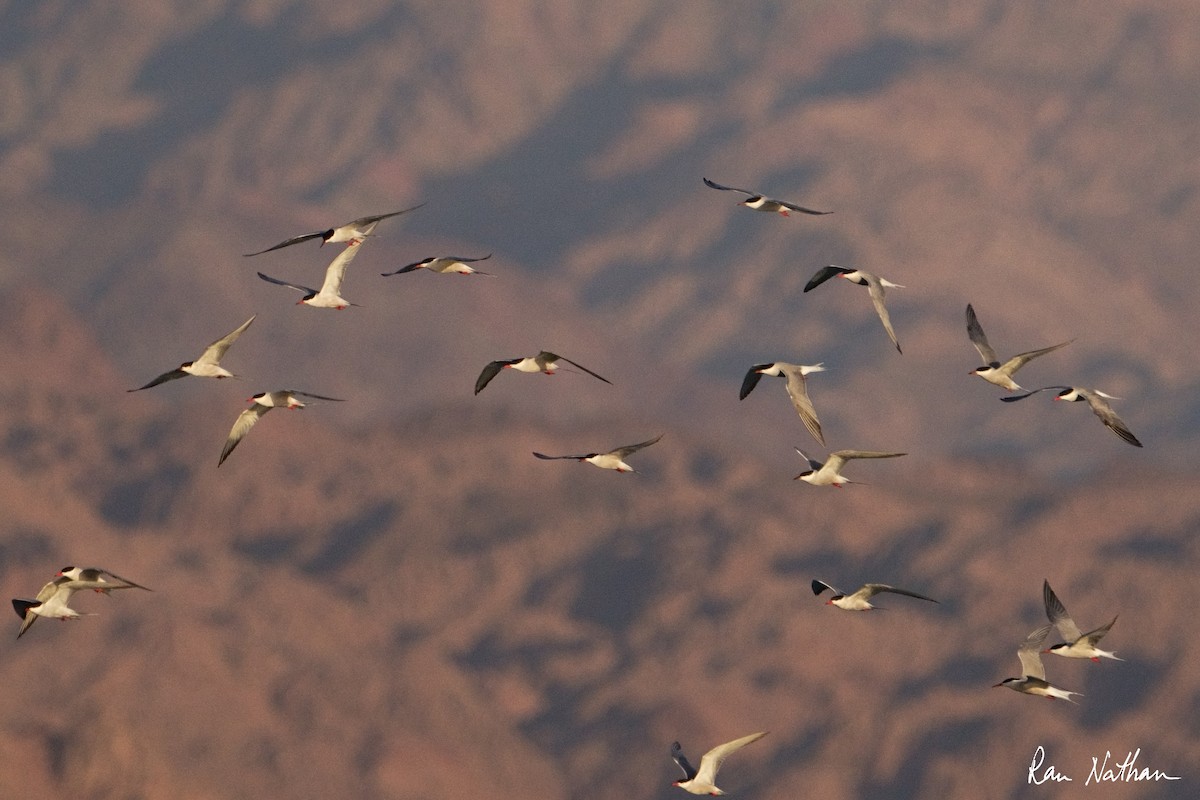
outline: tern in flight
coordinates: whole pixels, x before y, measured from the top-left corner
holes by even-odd
[[[342,310],[349,306],[357,306],[340,296],[347,267],[357,254],[364,242],[360,240],[348,245],[327,267],[324,282],[319,290],[270,277],[261,272],[257,273],[260,278],[268,282],[301,291],[305,295],[296,303],[316,307]],[[367,229],[374,228],[374,222]]]
[[[738,203],[753,210],[768,212],[776,212],[784,216],[790,216],[789,212],[794,211],[811,215],[826,215],[834,212],[814,210],[788,202],[767,197],[759,193],[734,187],[722,185],[703,177],[703,182],[711,188],[724,191],[733,191],[748,195],[747,199]]]
[[[443,274],[453,273],[465,275],[476,274],[485,276],[494,277],[492,273],[485,272],[473,268],[468,264],[489,259],[491,254],[482,257],[472,258],[452,256],[430,257],[403,267],[395,271],[380,274],[385,277],[411,272],[424,269],[434,273]]]
[[[555,460],[566,459],[589,463],[600,468],[614,470],[621,473],[636,471],[623,460],[631,454],[654,444],[662,438],[662,434],[653,439],[636,444],[620,447],[610,451],[599,453],[590,453],[579,455],[549,456],[534,451],[533,456],[545,460]]]
[[[763,375],[774,376],[782,376],[786,378],[786,390],[798,415],[809,432],[823,445],[825,444],[823,433],[812,402],[807,391],[805,375],[825,370],[822,364],[810,365],[798,365],[785,362],[775,362],[753,365],[745,375],[739,394],[739,400],[744,399],[755,387]]]
[[[671,749],[671,755],[685,775],[684,779],[673,782],[673,785],[697,795],[724,795],[723,791],[715,785],[716,776],[722,764],[728,756],[745,746],[767,735],[765,731],[751,734],[717,746],[708,751],[701,757],[699,769],[694,768],[683,753],[679,742],[674,742]]]
[[[1031,632],[1019,648],[1018,655],[1024,676],[1017,678],[1007,678],[991,688],[1006,687],[1022,693],[1047,697],[1051,699],[1059,698],[1075,703],[1070,699],[1072,695],[1083,696],[1079,693],[1065,690],[1053,686],[1045,680],[1045,670],[1040,657],[1039,651],[1047,636],[1051,626],[1047,624]]]
[[[321,244],[347,242],[352,245],[357,244],[372,233],[376,224],[382,220],[418,209],[425,204],[422,204],[398,211],[377,215],[363,217],[327,230],[295,236],[266,249],[244,256],[251,257],[314,239],[321,239]]]
[[[67,586],[74,591],[90,589],[98,593],[108,594],[115,589],[127,589],[134,588],[153,591],[146,587],[103,569],[94,567],[86,568],[67,566],[58,572],[56,577],[67,578]]]
[[[63,619],[76,619],[90,614],[82,614],[69,607],[68,601],[77,589],[70,587],[71,579],[64,576],[59,576],[43,586],[35,600],[12,599],[13,609],[23,621],[17,636],[18,640],[39,617]]]
[[[795,476],[794,480],[802,480],[816,486],[832,485],[838,488],[847,483],[851,483],[850,479],[840,474],[840,470],[848,460],[855,459],[881,458],[903,457],[906,453],[864,451],[854,450],[842,450],[831,452],[828,459],[824,464],[808,457],[799,448],[795,448],[797,453],[809,463],[810,469]]]
[[[878,608],[868,601],[871,597],[884,592],[897,594],[937,603],[934,599],[914,592],[898,588],[885,584],[871,583],[865,584],[856,591],[850,594],[844,594],[832,586],[819,580],[814,579],[811,584],[814,595],[819,595],[828,589],[834,594],[826,603],[849,611],[866,611]]]
[[[212,377],[216,378],[235,377],[232,373],[220,366],[219,362],[229,348],[254,320],[256,314],[233,331],[209,345],[200,357],[193,361],[184,362],[176,369],[163,373],[145,385],[127,391],[131,392],[144,390],[166,382],[191,375],[201,377]]]
[[[886,288],[907,288],[864,271],[833,265],[829,265],[817,271],[802,290],[806,293],[820,285],[832,277],[839,276],[855,284],[867,286],[870,298],[888,336],[898,351],[903,353],[892,325],[885,303]]]
[[[1086,658],[1098,663],[1102,657],[1120,661],[1125,660],[1115,656],[1114,652],[1100,650],[1096,645],[1109,631],[1117,619],[1116,615],[1108,624],[1087,633],[1082,633],[1046,580],[1043,587],[1044,603],[1047,617],[1066,641],[1052,646],[1042,652],[1072,658]]]
[[[971,304],[966,306],[966,320],[968,335],[986,364],[973,370],[969,374],[977,375],[990,383],[1012,391],[1022,389],[1013,379],[1012,375],[1029,361],[1070,344],[1074,339],[1048,347],[1022,353],[1012,357],[1002,364],[998,359],[996,353],[990,345]]]
[[[558,362],[565,362],[602,381],[611,385],[610,381],[596,373],[569,359],[548,351],[541,351],[535,356],[493,361],[485,366],[478,377],[475,386],[475,395],[479,394],[502,369],[513,369],[519,372],[532,373],[540,372],[548,375],[552,375],[561,368]]]
[[[1015,402],[1042,391],[1058,390],[1055,401],[1079,402],[1086,401],[1094,413],[1107,427],[1123,440],[1132,445],[1142,448],[1142,444],[1115,412],[1107,400],[1120,399],[1096,389],[1068,386],[1047,386],[1019,395],[1000,397],[1003,402]]]
[[[248,399],[252,406],[241,412],[232,427],[221,453],[218,464],[220,466],[261,418],[274,408],[300,409],[306,405],[300,398],[339,402],[341,399],[312,394],[295,390],[280,390],[260,393]]]

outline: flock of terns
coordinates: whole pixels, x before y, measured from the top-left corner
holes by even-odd
[[[1046,581],[1043,586],[1043,601],[1049,622],[1030,633],[1017,650],[1023,673],[994,685],[1023,693],[1067,700],[1078,694],[1049,684],[1041,658],[1043,653],[1098,662],[1103,658],[1122,660],[1096,646],[1117,620],[1083,634]],[[257,273],[262,280],[303,292],[298,304],[340,310],[355,305],[341,296],[347,267],[381,221],[419,209],[423,205],[358,219],[324,230],[295,236],[246,256],[257,256],[308,241],[320,240],[320,245],[347,243],[327,268],[321,288],[313,288]],[[13,607],[22,621],[17,637],[24,635],[39,617],[67,620],[86,616],[68,606],[73,593],[88,589],[106,595],[120,589],[150,589],[103,569],[67,566],[41,588],[34,600],[12,599]],[[824,371],[824,364],[804,365],[780,361],[752,365],[743,379],[738,399],[746,399],[764,375],[785,378],[786,390],[803,425],[823,447],[826,442],[814,404],[808,393],[807,376]],[[966,333],[985,363],[969,373],[1010,392],[1022,390],[1013,377],[1027,362],[1069,345],[1072,340],[1021,353],[1001,362],[989,342],[970,303],[966,309]],[[670,754],[685,776],[672,784],[694,794],[724,794],[716,785],[717,772],[729,755],[766,735],[764,730],[716,746],[702,756],[696,769],[675,741]],[[276,408],[299,409],[309,400],[338,402],[342,399],[288,389],[257,393],[235,421],[218,458],[219,467],[266,412]],[[158,376],[130,392],[142,391],[187,376],[218,378],[234,377],[219,363],[229,349],[256,319],[252,316],[234,330],[209,345],[200,356]],[[831,265],[820,268],[803,289],[807,293],[835,276],[867,288],[875,310],[896,352],[903,353],[885,304],[886,290],[905,287],[863,270]],[[1093,388],[1049,385],[1000,399],[1011,403],[1045,391],[1058,391],[1055,400],[1087,403],[1103,424],[1132,446],[1143,446],[1107,402],[1117,398]],[[503,370],[552,375],[565,364],[606,383],[612,383],[594,371],[553,352],[541,351],[537,355],[492,361],[484,366],[473,388],[476,396]],[[906,453],[844,449],[831,452],[823,463],[795,449],[810,467],[794,478],[816,486],[840,487],[852,481],[840,472],[850,460],[896,458]],[[848,611],[874,610],[871,599],[882,592],[938,603],[932,597],[881,583],[868,583],[848,595],[820,580],[812,580],[813,594],[832,593],[826,604]],[[635,471],[625,459],[661,440],[662,436],[607,451],[565,455],[532,454],[543,460],[576,460],[621,473]],[[479,257],[435,256],[381,275],[390,276],[425,269],[438,274],[491,275],[469,265],[490,258],[491,254]],[[702,178],[709,188],[747,195],[738,205],[768,213],[831,214]],[[1051,627],[1057,628],[1064,641],[1043,650]]]

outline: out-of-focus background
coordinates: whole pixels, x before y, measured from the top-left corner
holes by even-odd
[[[5,797],[154,798],[667,798],[680,796],[668,748],[678,738],[694,762],[708,747],[758,729],[772,734],[728,761],[718,783],[734,796],[766,798],[1195,797],[1200,780],[1200,639],[1192,612],[1197,574],[1200,253],[1200,9],[1193,2],[747,2],[655,0],[21,2],[0,2],[0,579],[10,597],[29,597],[64,564],[106,567],[156,590],[74,597],[83,622],[43,621],[0,651],[0,787]],[[1015,647],[1043,618],[1040,585],[1047,577],[1085,631],[1121,614],[1104,644],[1128,661],[1094,664],[1046,656],[1050,681],[1084,694],[1077,707],[987,688],[1020,672]],[[748,366],[777,359],[828,367],[808,381],[830,447],[906,451],[906,458],[850,465],[867,486],[821,490],[790,480],[803,466],[793,447],[824,460],[773,378],[740,403],[736,394]],[[980,364],[963,325],[970,301],[1001,357],[1075,338],[1017,375],[1023,386],[1072,383],[1104,389],[1146,448],[1121,443],[1083,406],[1051,403],[1052,392],[1012,405],[969,371]],[[307,243],[249,259],[242,256],[291,236],[423,202],[421,210],[383,222],[350,268],[343,295],[362,306],[338,312],[296,307],[297,293],[258,280],[256,271],[312,286],[338,249]],[[217,456],[246,396],[283,387],[347,399],[268,415],[218,471]],[[187,379],[127,395],[257,313],[257,320],[224,359],[238,381]],[[905,286],[887,295],[903,356],[887,341],[864,289],[835,280],[805,295],[804,282],[829,262],[871,270]],[[846,589],[881,580],[938,597],[940,606],[884,595],[885,613],[844,614],[810,594],[814,576]],[[478,397],[471,390],[483,364],[548,348],[610,378],[502,374]],[[606,450],[664,433],[630,477],[531,455]],[[1142,749],[1136,764],[1183,780],[1084,786],[1093,758]],[[753,214],[701,177],[836,212],[822,217]],[[382,273],[431,255],[487,255],[494,278]],[[1027,770],[1038,745],[1074,783],[1028,787]]]

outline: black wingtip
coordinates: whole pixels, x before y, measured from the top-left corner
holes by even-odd
[[[811,587],[814,595],[819,595],[824,591],[833,588],[819,580],[813,579],[811,583]]]

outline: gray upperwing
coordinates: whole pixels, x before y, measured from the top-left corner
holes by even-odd
[[[1045,670],[1040,655],[1040,650],[1048,635],[1051,625],[1047,624],[1031,632],[1024,641],[1018,650],[1018,655],[1023,671],[1024,676],[1045,680]]]
[[[966,308],[966,324],[969,337],[986,365],[998,365],[998,360],[995,352],[988,342],[987,338],[978,320],[972,305],[968,304]]]
[[[806,379],[799,368],[786,368],[786,389],[795,409],[805,426],[818,442],[824,445],[825,443],[820,423],[813,404],[807,392]]]
[[[868,290],[876,312],[882,323],[888,336],[898,351],[903,353],[891,323],[889,314],[885,304],[885,290],[879,278],[873,275],[866,275]]]
[[[1044,580],[1043,595],[1045,611],[1049,620],[1057,629],[1067,643],[1075,643],[1082,635],[1080,629],[1069,615],[1065,607],[1049,585],[1048,580]]]
[[[663,434],[662,434],[650,440],[642,442],[637,444],[624,446],[611,451],[611,454],[623,459],[627,456],[633,453],[650,446],[658,442],[662,438]]]
[[[610,381],[596,373],[569,359],[561,356],[557,358],[572,365],[586,373],[608,384],[612,385]]]

